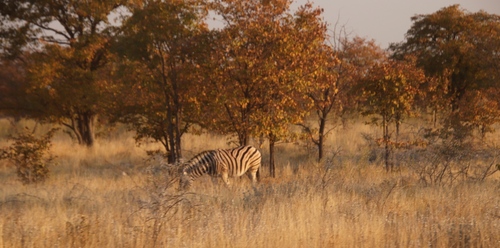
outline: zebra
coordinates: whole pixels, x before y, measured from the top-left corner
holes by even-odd
[[[179,189],[188,189],[193,181],[204,174],[208,174],[213,177],[221,176],[224,182],[228,187],[229,183],[229,177],[240,177],[246,173],[254,185],[256,184],[259,178],[259,171],[261,164],[261,154],[254,146],[243,146],[231,149],[223,149],[204,151],[200,153],[184,164],[183,166]]]

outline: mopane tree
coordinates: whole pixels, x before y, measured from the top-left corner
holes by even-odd
[[[328,135],[333,129],[332,124],[345,113],[349,113],[355,109],[359,94],[352,90],[359,88],[357,85],[368,72],[370,68],[384,57],[384,53],[382,49],[375,45],[373,41],[367,41],[359,37],[349,38],[343,27],[339,30],[334,32],[329,43],[320,50],[315,53],[317,62],[322,61],[321,66],[312,75],[311,87],[308,88],[306,95],[313,102],[312,115],[312,119],[316,121],[311,123],[307,122],[300,123],[304,133],[318,148],[318,162],[324,158],[325,142]]]
[[[273,65],[263,71],[266,77],[261,81],[269,86],[264,108],[258,113],[257,134],[265,137],[269,140],[270,164],[270,175],[275,178],[274,148],[277,142],[288,140],[292,133],[289,127],[293,124],[301,123],[312,107],[312,103],[306,94],[314,82],[312,75],[316,75],[323,63],[322,53],[315,53],[326,47],[324,46],[327,37],[326,30],[326,25],[321,18],[322,10],[307,4],[302,6],[294,13],[290,24],[285,24],[281,29],[283,33],[277,39],[285,42],[278,42],[273,55],[267,63]]]
[[[450,114],[444,117],[452,129],[464,131],[466,126],[472,121],[473,116],[466,116],[461,112],[478,113],[478,111],[464,110],[463,107],[474,107],[475,105],[468,105],[463,101],[470,98],[474,91],[487,91],[491,88],[497,88],[500,77],[500,25],[500,16],[480,11],[475,13],[471,13],[461,9],[459,5],[452,5],[431,14],[423,15],[417,15],[412,18],[413,24],[407,33],[405,41],[391,46],[394,55],[397,59],[410,54],[417,56],[417,65],[424,69],[427,76],[434,78],[426,88],[431,103],[441,105],[432,108],[441,109]],[[463,134],[455,133],[455,135],[462,136]],[[490,95],[482,93],[483,97]],[[484,125],[489,125],[485,121]]]
[[[222,133],[231,133],[237,135],[239,145],[247,145],[252,134],[255,134],[255,114],[257,110],[263,108],[263,98],[269,87],[258,81],[262,76],[260,71],[266,58],[271,56],[271,52],[274,47],[271,43],[265,44],[273,41],[271,36],[276,25],[269,26],[268,18],[283,18],[284,12],[288,7],[288,3],[281,9],[274,8],[274,5],[264,5],[259,1],[246,0],[242,1],[214,1],[212,8],[222,17],[224,24],[223,28],[214,33],[215,37],[213,61],[210,71],[211,84],[206,86],[207,98],[215,100],[213,105],[206,105],[211,107],[212,118],[206,118],[208,122],[203,124]]]
[[[372,116],[371,124],[382,127],[383,136],[380,140],[385,149],[385,167],[387,171],[391,171],[393,165],[389,160],[392,147],[397,144],[400,125],[404,118],[415,115],[414,101],[419,93],[420,84],[426,81],[423,71],[415,66],[415,59],[409,58],[403,61],[397,60],[387,60],[374,65],[364,79],[361,88],[363,95],[363,109],[362,114]],[[395,139],[392,138],[390,127],[392,123],[395,128]]]
[[[307,110],[307,103],[304,98],[306,89],[310,84],[306,76],[317,66],[311,56],[325,40],[326,26],[320,19],[321,10],[314,8],[310,4],[300,7],[295,14],[290,12],[291,1],[285,0],[263,1],[245,0],[243,1],[215,1],[215,11],[222,16],[225,26],[218,32],[211,81],[208,98],[215,99],[212,112],[215,118],[206,118],[208,125],[224,133],[236,134],[241,145],[248,144],[250,137],[264,137],[269,140],[271,177],[275,175],[274,158],[274,147],[277,142],[286,138],[290,133],[288,129],[289,125],[299,122]]]
[[[123,92],[128,92],[126,99],[121,97],[117,112],[121,120],[132,125],[137,135],[137,139],[151,138],[162,143],[168,154],[168,162],[176,162],[182,156],[181,149],[181,137],[187,130],[189,126],[190,105],[194,104],[195,90],[200,80],[197,73],[198,69],[199,46],[203,45],[203,35],[208,32],[207,27],[203,20],[206,13],[201,1],[142,1],[131,8],[132,16],[124,23],[123,34],[117,46],[117,52],[120,56],[121,78],[124,87]]]
[[[41,120],[55,121],[67,127],[80,143],[89,146],[94,144],[95,136],[94,127],[98,115],[102,113],[103,95],[109,82],[105,75],[105,71],[109,61],[109,52],[115,28],[109,20],[110,14],[117,10],[125,1],[110,0],[96,1],[80,1],[74,0],[64,1],[42,0],[38,1],[22,0],[5,0],[0,3],[0,13],[2,21],[0,28],[3,47],[2,52],[5,57],[12,58],[18,58],[27,50],[32,51],[27,71],[28,79],[30,85],[28,91],[30,98],[38,101],[37,111],[41,114]]]

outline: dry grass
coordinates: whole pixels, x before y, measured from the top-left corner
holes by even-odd
[[[118,135],[101,139],[93,150],[77,146],[63,135],[55,138],[53,150],[59,163],[52,168],[51,176],[44,184],[23,186],[16,178],[12,167],[0,166],[0,179],[2,183],[0,190],[0,247],[282,247],[500,247],[500,182],[497,174],[483,181],[462,181],[449,186],[423,185],[408,167],[394,173],[387,173],[376,163],[370,164],[366,158],[369,152],[360,133],[372,131],[364,125],[353,124],[351,128],[335,132],[328,149],[341,153],[330,153],[327,162],[320,164],[312,162],[311,151],[299,145],[283,144],[278,147],[278,179],[268,178],[265,167],[262,182],[255,188],[250,187],[248,179],[236,180],[231,188],[224,187],[220,181],[214,185],[208,177],[195,182],[191,192],[181,194],[176,189],[177,185],[167,173],[151,173],[145,160],[145,150],[159,148],[154,146],[136,147],[130,134],[122,132]],[[185,156],[189,157],[202,150],[228,146],[226,138],[213,135],[185,136]]]

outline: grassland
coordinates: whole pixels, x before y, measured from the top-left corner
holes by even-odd
[[[281,144],[278,148],[277,179],[270,178],[264,165],[261,183],[256,187],[251,187],[247,178],[233,181],[233,186],[228,188],[205,177],[195,183],[189,193],[179,193],[174,178],[154,160],[147,161],[146,150],[158,148],[153,145],[136,146],[130,133],[120,130],[112,130],[109,135],[103,136],[92,150],[78,146],[62,134],[55,137],[52,153],[57,156],[57,164],[51,167],[51,176],[45,183],[37,185],[22,185],[17,179],[13,168],[0,161],[0,247],[415,247],[500,247],[500,181],[498,173],[483,180],[456,180],[451,183],[423,183],[421,175],[406,163],[396,172],[386,173],[380,160],[369,162],[373,150],[360,133],[371,134],[377,132],[361,124],[351,124],[348,129],[342,129],[332,134],[328,149],[328,159],[321,163],[314,162],[314,151],[302,144]],[[201,136],[185,136],[185,157],[189,157],[202,150],[229,146],[225,137],[205,134]],[[0,133],[3,138],[10,131],[5,127]],[[263,148],[265,166],[267,154]]]

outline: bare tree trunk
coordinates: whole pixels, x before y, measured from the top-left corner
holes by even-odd
[[[324,155],[324,147],[325,133],[326,121],[326,117],[324,114],[324,116],[320,118],[319,132],[318,143],[317,142],[318,150],[318,162],[319,162],[323,159]]]
[[[177,163],[182,156],[181,149],[181,139],[182,133],[180,130],[180,119],[177,106],[170,107],[169,105],[167,112],[167,121],[169,122],[167,125],[167,143],[169,144],[168,155],[168,163]]]
[[[176,159],[177,159],[175,139],[174,138],[174,125],[172,115],[172,109],[170,105],[171,104],[167,102],[167,135],[168,141],[170,149],[170,151],[168,155],[168,163],[175,163]]]
[[[176,141],[175,140],[176,148],[175,146],[176,152],[176,162],[178,162],[182,157],[181,141],[182,133],[180,130],[180,121],[179,114],[176,115],[175,137]]]
[[[395,125],[396,131],[395,137],[396,145],[399,141],[399,135],[400,131],[401,119],[399,116],[397,116],[395,121]]]
[[[240,131],[242,132],[238,133],[239,144],[242,146],[248,145],[248,134],[244,131]]]
[[[174,119],[172,120],[174,125],[173,126],[172,138],[174,141],[175,146],[174,146],[172,150],[175,150],[175,155],[174,162],[178,162],[181,157],[182,157],[181,150],[181,139],[182,133],[180,130],[181,120],[180,111],[182,107],[179,98],[179,91],[178,87],[177,82],[176,80],[172,80],[173,94],[173,115]]]
[[[73,123],[74,127],[70,127],[73,131],[77,137],[79,144],[82,144],[92,148],[95,142],[95,132],[94,127],[97,114],[92,113],[92,111],[85,111],[82,113],[78,113]]]
[[[437,107],[435,107],[433,111],[433,127],[436,128],[437,126]]]
[[[274,178],[276,177],[275,171],[275,159],[274,161],[275,147],[276,139],[273,134],[269,135],[269,162],[270,176]]]
[[[385,167],[387,172],[392,171],[391,165],[389,160],[390,156],[389,137],[389,132],[387,118],[384,114],[383,119],[383,140],[385,148],[385,153],[384,157],[385,163]]]

